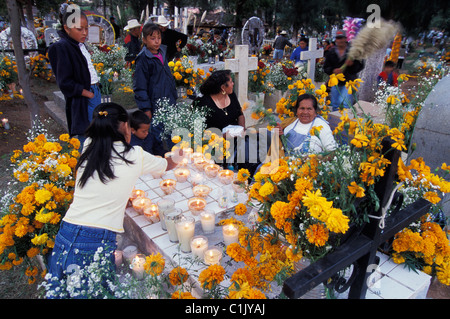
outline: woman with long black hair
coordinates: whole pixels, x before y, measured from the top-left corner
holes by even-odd
[[[114,269],[114,251],[116,247],[116,233],[124,232],[123,223],[126,205],[135,184],[140,175],[154,173],[159,173],[176,166],[173,160],[154,156],[144,151],[140,146],[130,146],[131,132],[128,113],[123,107],[114,103],[102,103],[94,110],[93,119],[86,132],[86,141],[84,145],[84,150],[77,164],[77,170],[74,199],[62,221],[49,262],[49,274],[60,281],[68,275],[68,270],[88,265],[98,248],[102,247],[104,251],[110,253],[112,274]]]

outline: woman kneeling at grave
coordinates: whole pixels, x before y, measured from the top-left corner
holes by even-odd
[[[207,106],[209,110],[206,120],[206,127],[211,130],[220,130],[224,136],[229,140],[233,139],[235,149],[230,150],[231,156],[223,164],[224,168],[232,164],[235,168],[245,168],[249,169],[250,173],[254,172],[260,161],[257,157],[259,146],[259,134],[252,132],[246,130],[245,119],[240,103],[234,91],[234,83],[232,79],[230,70],[220,70],[212,73],[200,87],[201,97],[195,100],[194,103],[199,106]]]
[[[58,285],[64,286],[64,281],[69,280],[71,271],[77,271],[89,265],[98,249],[102,248],[105,253],[109,252],[110,261],[108,266],[112,268],[110,272],[113,276],[115,266],[113,253],[116,248],[116,233],[124,232],[123,224],[126,205],[137,179],[142,175],[153,173],[159,173],[176,166],[172,159],[166,159],[154,156],[146,152],[139,146],[130,146],[131,132],[128,112],[121,106],[114,103],[102,103],[95,108],[92,121],[86,132],[87,138],[77,165],[76,182],[73,201],[61,223],[60,229],[56,237],[54,247],[49,262],[49,271],[51,291],[57,292]],[[80,286],[78,292],[83,291],[86,287]],[[77,295],[81,298],[87,298],[92,296]],[[62,296],[51,295],[46,297],[53,297],[57,298]]]

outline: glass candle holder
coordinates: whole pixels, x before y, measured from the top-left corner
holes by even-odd
[[[220,249],[216,247],[209,247],[204,253],[204,261],[206,265],[220,264],[222,257],[222,253]]]
[[[177,181],[177,182],[181,183],[186,182],[190,174],[190,173],[189,169],[185,168],[179,168],[174,171],[174,173],[175,177]]]
[[[168,195],[174,192],[176,185],[176,180],[170,179],[165,179],[160,182],[160,187],[164,194]]]
[[[206,205],[206,200],[200,197],[195,197],[188,200],[188,207],[191,213],[196,216],[202,211],[205,209]]]
[[[207,177],[212,178],[218,177],[217,176],[218,174],[221,169],[221,168],[219,165],[215,164],[208,164],[204,166],[204,171]]]
[[[132,259],[131,266],[134,277],[139,280],[143,279],[144,275],[144,267],[146,259],[144,254],[138,254]]]
[[[168,212],[172,211],[174,208],[175,203],[174,199],[170,198],[163,198],[157,202],[159,212],[161,228],[164,230],[167,230],[165,223],[165,213]]]
[[[191,249],[193,257],[197,257],[202,260],[204,260],[204,253],[208,248],[208,239],[204,236],[198,235],[193,237],[192,237],[190,245],[191,245]]]
[[[152,204],[152,202],[149,198],[143,197],[138,197],[132,201],[132,206],[135,211],[139,214],[143,214],[144,210]]]
[[[226,224],[228,225],[224,225],[222,229],[225,246],[227,246],[232,243],[237,243],[239,238],[239,230],[237,226],[233,224]]]
[[[205,210],[200,213],[200,220],[203,232],[203,233],[208,234],[214,233],[215,229],[216,218],[214,212],[209,210]]]
[[[143,213],[146,218],[153,223],[159,222],[160,220],[159,213],[159,209],[157,204],[151,204],[150,206],[144,209]]]
[[[234,178],[234,172],[231,170],[225,169],[223,170],[222,170],[218,173],[219,179],[220,182],[226,185],[232,184],[231,183]]]
[[[137,255],[138,251],[137,247],[132,245],[130,246],[128,246],[123,249],[123,257],[128,264],[130,265],[134,257]]]
[[[197,185],[192,188],[194,196],[198,197],[202,197],[203,198],[207,197],[210,192],[211,192],[211,188],[209,186],[201,184],[202,185]]]
[[[178,243],[179,241],[175,224],[177,220],[181,218],[183,212],[179,209],[174,209],[173,211],[165,213],[165,222],[170,241],[174,243]]]
[[[175,221],[175,225],[179,243],[180,243],[180,247],[181,251],[186,253],[191,251],[191,239],[193,238],[195,230],[195,219],[190,216],[185,216],[183,215]]]

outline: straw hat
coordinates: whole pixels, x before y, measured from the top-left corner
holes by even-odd
[[[156,22],[155,23],[163,27],[165,27],[169,26],[170,22],[164,17],[166,16],[158,16],[158,18]]]
[[[137,19],[132,19],[128,21],[126,26],[124,28],[125,32],[126,31],[133,28],[140,27],[141,25],[138,21]]]

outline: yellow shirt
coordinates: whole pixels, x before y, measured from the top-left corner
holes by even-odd
[[[120,159],[113,160],[113,171],[116,178],[108,181],[104,185],[99,179],[97,173],[90,177],[83,188],[78,187],[78,178],[82,175],[83,167],[80,167],[77,173],[76,185],[74,195],[74,199],[63,220],[69,223],[73,224],[107,229],[116,232],[124,232],[123,225],[124,215],[127,203],[137,179],[142,175],[153,173],[157,173],[165,171],[167,167],[167,161],[163,158],[157,157],[145,152],[140,146],[134,146],[126,155],[127,159],[132,161],[132,164],[127,164]],[[114,146],[119,153],[124,149],[124,145],[120,142],[115,142]],[[87,139],[83,149],[86,149],[89,139]]]

